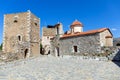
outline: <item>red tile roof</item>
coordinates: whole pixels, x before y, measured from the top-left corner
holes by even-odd
[[[100,28],[102,29],[88,31],[86,32],[80,32],[68,34],[64,34],[61,38],[65,38],[78,36],[86,35],[98,33],[102,32],[106,30],[109,30],[110,31],[108,28]],[[113,34],[111,32],[109,33]]]
[[[82,23],[77,20],[75,20],[71,25],[70,27],[72,28],[76,26],[77,25],[81,27],[83,26]]]

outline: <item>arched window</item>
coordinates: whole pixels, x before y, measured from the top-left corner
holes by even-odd
[[[37,23],[33,23],[35,24],[36,27],[37,25]]]
[[[59,27],[57,27],[57,35],[59,35]]]
[[[25,49],[24,54],[24,58],[26,58],[28,53],[28,49]]]
[[[19,21],[15,20],[14,19],[14,23],[17,23]]]
[[[19,35],[18,36],[18,40],[21,41],[22,41],[22,37]]]
[[[47,36],[47,39],[49,39],[49,36]]]
[[[13,17],[14,21],[12,22],[17,23],[18,21],[18,17],[19,19],[18,15],[16,15]]]

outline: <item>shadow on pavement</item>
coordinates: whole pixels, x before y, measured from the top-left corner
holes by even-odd
[[[120,67],[120,49],[118,47],[118,51],[112,61],[114,63],[118,66]]]
[[[114,63],[119,67],[120,67],[120,61],[111,61]]]

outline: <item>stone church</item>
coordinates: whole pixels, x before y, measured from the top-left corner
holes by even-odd
[[[13,53],[11,54],[18,53],[19,55],[19,57],[24,58],[32,56],[38,56],[40,53],[40,34],[39,36],[40,28],[40,19],[33,14],[29,11],[25,12],[19,13],[9,14],[4,15],[4,26],[3,41],[3,52],[7,54]]]
[[[54,36],[53,40],[51,40],[52,44],[51,42],[51,55],[52,54],[56,56],[72,55],[78,55],[85,54],[89,55],[90,54],[96,54],[105,53],[102,50],[103,47],[112,47],[113,45],[113,36],[111,32],[108,28],[103,28],[95,30],[94,30],[83,32],[83,24],[80,22],[76,20],[70,25],[70,31],[68,31],[60,36],[56,37]],[[51,33],[48,33],[49,35],[46,36],[49,37],[50,34]],[[46,42],[49,42],[50,44],[50,42],[46,40]],[[59,35],[59,34],[60,33],[56,34]],[[45,40],[43,39],[42,39],[43,41]],[[44,30],[42,31],[44,32]],[[42,33],[44,34],[46,33]]]

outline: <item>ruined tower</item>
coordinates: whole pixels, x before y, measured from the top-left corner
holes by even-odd
[[[12,54],[17,53],[19,54],[24,58],[32,56],[38,56],[40,53],[40,34],[39,36],[40,30],[40,19],[38,18],[34,15],[28,10],[27,12],[18,13],[12,14],[8,14],[4,15],[4,30],[3,37],[4,35],[3,40],[3,52],[6,53],[14,53]]]
[[[42,44],[45,51],[44,54],[49,54],[50,52],[51,46],[52,48],[51,44],[51,40],[52,42],[53,38],[58,37],[56,36],[62,37],[63,33],[64,34],[63,30],[63,26],[62,23],[57,23],[59,24],[51,25],[46,26],[48,27],[43,27],[42,32]]]

